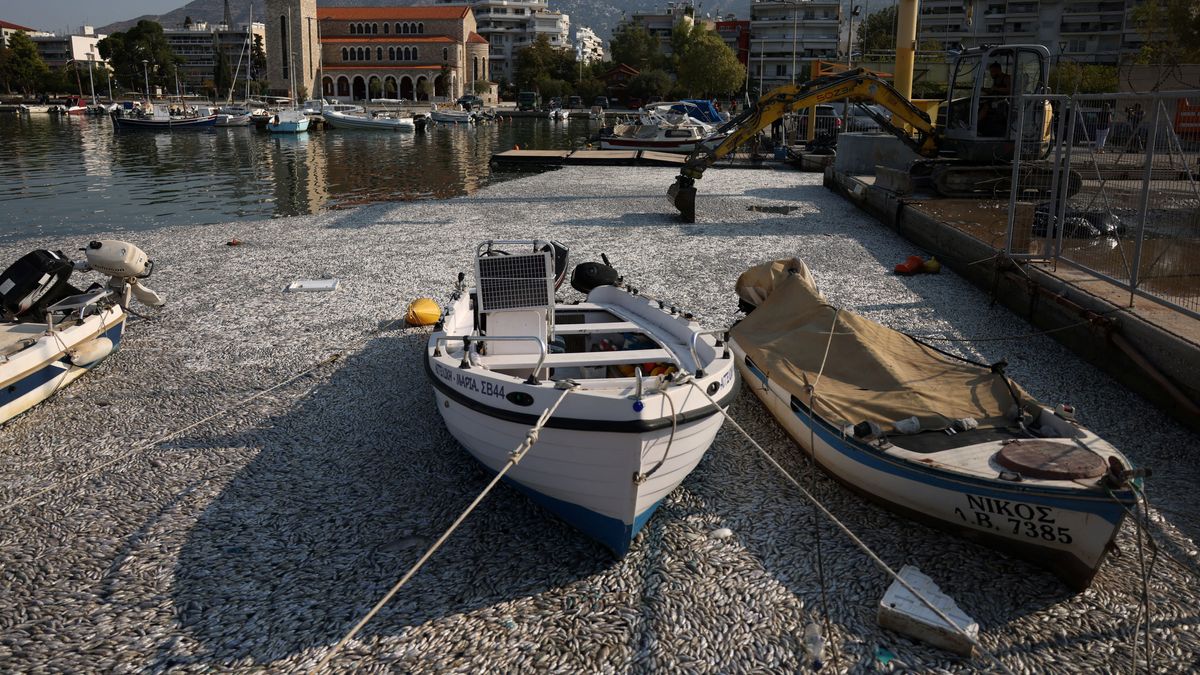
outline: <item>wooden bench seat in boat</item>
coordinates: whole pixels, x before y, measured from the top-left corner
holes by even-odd
[[[645,349],[639,350],[600,351],[556,354],[548,354],[542,366],[556,368],[639,364],[651,362],[676,362],[675,356],[669,351],[664,349]],[[477,357],[480,364],[494,370],[521,369],[531,369],[537,365],[539,354],[512,354],[510,355],[484,355]]]
[[[555,335],[569,335],[595,333],[613,333],[634,332],[643,333],[644,329],[633,322],[594,322],[592,323],[578,323],[556,324],[553,331]]]

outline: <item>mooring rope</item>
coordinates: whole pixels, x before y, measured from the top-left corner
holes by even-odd
[[[739,425],[725,409],[721,408],[713,398],[689,376],[684,375],[688,380],[730,423],[739,432],[790,482],[817,508],[833,523],[873,562],[896,582],[908,591],[949,626],[960,633],[978,650],[993,661],[1001,671],[1013,675],[1013,671],[1008,667],[976,638],[968,633],[944,612],[906,581],[884,561],[864,542],[807,490],[747,432]]]
[[[344,345],[341,351],[336,352],[314,363],[307,368],[267,388],[241,399],[202,419],[139,444],[112,459],[68,477],[54,482],[42,489],[28,495],[20,497],[0,506],[0,516],[18,506],[43,496],[59,488],[96,474],[102,470],[191,430],[217,419],[293,382],[337,360],[353,347],[395,326],[401,320],[391,320]]]
[[[563,388],[563,392],[553,404],[541,413],[533,427],[527,432],[524,440],[509,455],[509,460],[483,490],[418,560],[352,629],[322,657],[310,672],[315,673],[326,667],[329,663],[392,598],[415,574],[483,500],[513,466],[517,465],[537,441],[541,430],[568,394],[575,390],[578,384],[570,380],[561,380],[556,382],[557,387]]]

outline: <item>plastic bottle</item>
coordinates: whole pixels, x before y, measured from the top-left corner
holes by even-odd
[[[812,661],[813,670],[819,670],[823,667],[825,641],[820,626],[814,622],[809,624],[805,627],[802,644]]]

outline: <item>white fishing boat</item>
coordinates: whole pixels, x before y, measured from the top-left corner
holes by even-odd
[[[1077,422],[1071,406],[1044,407],[1006,377],[1003,363],[988,365],[964,360],[827,303],[802,261],[791,259],[753,267],[738,279],[736,291],[748,316],[730,330],[730,346],[749,387],[796,442],[829,474],[844,485],[891,510],[967,537],[1046,567],[1074,589],[1087,589],[1104,559],[1129,509],[1136,508],[1136,491],[1143,475],[1116,448]]]
[[[354,104],[340,103],[333,100],[311,99],[304,102],[301,108],[305,114],[311,117],[320,115],[323,116],[330,112],[351,113],[362,113],[366,111],[362,106]]]
[[[566,248],[546,241],[491,241],[478,245],[474,262],[477,288],[468,289],[461,274],[445,313],[428,340],[425,369],[434,389],[437,408],[451,434],[488,470],[499,471],[541,415],[563,397],[556,411],[546,421],[530,451],[504,478],[548,510],[621,556],[664,498],[693,470],[713,441],[725,417],[701,393],[706,390],[724,409],[736,396],[738,381],[730,354],[715,331],[704,331],[686,314],[620,286],[615,269],[596,263],[581,263],[572,274],[572,286],[588,295],[585,302],[564,305],[555,299],[556,279],[561,280],[566,266]]]
[[[396,131],[415,131],[415,124],[413,118],[393,112],[378,112],[373,114],[359,113],[346,113],[334,111],[327,111],[322,115],[326,122],[334,128],[366,129]]]
[[[213,126],[217,120],[217,116],[213,114],[203,114],[195,109],[180,110],[181,114],[172,114],[170,105],[157,103],[150,106],[149,111],[142,107],[132,107],[128,110],[120,108],[110,113],[115,130],[173,130],[207,128]]]
[[[642,109],[637,119],[632,123],[615,125],[600,131],[600,149],[616,149],[620,150],[639,149],[684,153],[690,153],[704,145],[716,145],[724,136],[718,132],[719,117],[715,110],[706,110],[695,101],[673,101],[653,104]]]
[[[561,108],[556,108],[551,110],[548,115],[551,120],[560,121],[565,121],[569,119],[570,114],[568,110]]]
[[[162,297],[142,284],[154,268],[142,250],[125,242],[103,240],[91,242],[85,250],[85,260],[73,262],[60,251],[37,250],[26,255],[0,274],[0,305],[6,318],[0,322],[0,423],[5,422],[53,395],[92,368],[117,349],[121,341],[131,297],[151,306],[163,305]],[[94,270],[110,277],[106,286],[97,284],[82,293],[69,284],[72,271]]]
[[[463,110],[453,109],[442,109],[436,104],[431,104],[430,117],[435,122],[447,124],[469,124],[474,123],[474,118],[471,112]]]

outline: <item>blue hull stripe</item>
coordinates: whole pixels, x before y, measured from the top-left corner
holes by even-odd
[[[17,400],[65,373],[69,369],[75,366],[70,365],[69,357],[64,357],[55,362],[49,363],[39,370],[35,371],[18,381],[0,390],[0,406],[6,405]],[[124,320],[105,332],[103,337],[108,337],[113,343],[115,352],[118,347],[123,333]],[[88,369],[97,364],[92,364]]]
[[[958,481],[937,476],[934,469],[915,469],[907,466],[907,461],[902,459],[889,460],[855,439],[845,438],[827,422],[819,416],[814,416],[816,434],[829,445],[853,461],[876,470],[900,477],[906,480],[960,493],[990,497],[1003,500],[1019,500],[1068,510],[1094,514],[1118,525],[1126,514],[1121,505],[1104,496],[1057,497],[1045,494],[1045,488],[1030,489],[1014,484],[1013,489],[1004,490],[980,484],[968,476]],[[765,385],[768,377],[752,363],[744,360],[748,369]],[[807,426],[809,419],[807,408],[798,411],[792,408],[797,418]],[[1118,498],[1130,505],[1134,502],[1132,494],[1127,491],[1115,492]],[[768,392],[772,397],[779,398],[772,392]]]
[[[578,505],[551,497],[536,491],[505,476],[503,481],[517,489],[545,509],[590,537],[612,550],[617,557],[623,557],[628,551],[633,540],[660,505],[662,501],[656,502],[644,511],[636,516],[632,524],[627,524],[618,519],[609,517]],[[486,466],[481,464],[487,470],[492,473]]]

